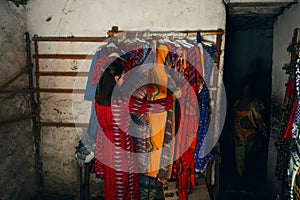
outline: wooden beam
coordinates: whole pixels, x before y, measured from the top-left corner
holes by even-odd
[[[32,66],[28,67],[27,67],[22,70],[11,78],[9,79],[11,80],[6,81],[1,87],[0,85],[0,89],[3,89],[7,87],[18,78],[26,72],[28,72],[31,68],[32,70]]]
[[[38,76],[72,76],[87,77],[89,73],[90,72],[36,72],[35,75]]]
[[[40,121],[39,126],[50,127],[88,127],[88,123],[72,123],[64,122],[66,123],[56,122],[41,122]]]
[[[34,41],[43,42],[106,42],[104,41],[109,38],[105,37],[43,37],[35,36],[31,39]]]
[[[0,94],[5,94],[22,93],[61,93],[78,94],[83,94],[85,93],[85,89],[65,89],[47,88],[42,88],[38,89],[24,89],[6,90],[0,90]]]
[[[34,53],[33,58],[42,59],[76,59],[74,60],[79,59],[92,59],[93,57],[93,55],[85,54],[35,54]]]
[[[33,119],[31,118],[36,117],[36,114],[31,114],[27,115],[23,115],[18,117],[15,117],[11,119],[3,121],[0,122],[0,126],[6,125],[20,121],[26,120],[29,119]]]

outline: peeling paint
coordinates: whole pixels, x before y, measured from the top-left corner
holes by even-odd
[[[48,22],[52,20],[52,16],[48,16],[45,21]]]

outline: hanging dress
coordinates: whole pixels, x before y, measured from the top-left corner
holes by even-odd
[[[130,115],[128,115],[128,106],[130,113],[137,113],[137,114],[157,112],[157,113],[169,110],[173,103],[173,96],[167,96],[166,98],[151,102],[144,100],[138,100],[133,98],[130,100],[129,107],[126,103],[128,99],[123,98],[124,101],[113,101],[111,106],[102,106],[95,102],[95,108],[99,124],[101,128],[97,135],[96,140],[95,164],[94,169],[99,178],[104,178],[105,199],[109,200],[113,200],[117,199],[122,200],[127,200],[139,199],[139,186],[136,162],[136,157],[134,154],[135,150],[133,137],[129,130],[130,120]]]
[[[235,113],[234,130],[235,148],[235,152],[236,168],[239,175],[242,176],[244,175],[246,168],[246,155],[253,151],[254,145],[255,137],[257,137],[257,131],[263,131],[260,133],[264,134],[265,129],[263,119],[261,115],[264,109],[264,107],[261,102],[256,99],[254,99],[247,104],[243,104],[238,99],[235,103],[234,108]]]

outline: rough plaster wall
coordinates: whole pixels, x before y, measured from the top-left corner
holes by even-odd
[[[162,30],[166,29],[177,30],[200,30],[215,30],[219,28],[225,29],[225,7],[222,0],[217,0],[203,1],[193,0],[189,1],[185,0],[165,1],[155,0],[151,1],[129,0],[125,1],[111,0],[102,0],[104,1],[90,0],[81,1],[77,0],[52,0],[48,1],[34,0],[30,0],[27,9],[27,20],[28,29],[31,35],[36,34],[43,36],[105,36],[107,32],[112,26],[116,25],[123,30],[132,30],[149,28]],[[41,150],[45,185],[45,189],[62,193],[71,193],[79,195],[79,171],[74,158],[74,148],[77,144],[79,139],[78,134],[75,128],[43,128],[42,133]],[[88,117],[81,117],[83,113],[90,110],[90,104],[86,103],[83,107],[72,109],[72,101],[81,104],[83,101],[83,95],[76,95],[72,97],[71,95],[51,94],[45,94],[41,96],[42,110],[41,116],[43,121],[72,122],[77,119],[81,122],[88,122]],[[41,70],[48,71],[77,71],[81,69],[88,71],[90,63],[89,61],[82,63],[79,61],[57,61],[49,60],[41,62]],[[58,43],[53,45],[47,44],[39,49],[41,51],[51,51],[57,53],[94,53],[96,49],[101,44],[93,44],[94,46],[87,47],[65,46],[65,44]],[[53,77],[44,77],[40,84],[44,87],[67,88],[72,88],[76,83],[76,88],[85,88],[85,80],[77,81],[71,78],[65,79],[61,79]],[[98,192],[102,189],[97,180],[93,179],[91,189],[92,195]],[[221,69],[223,65],[223,54],[220,65]],[[74,110],[79,114],[74,115]],[[224,40],[223,45],[222,49],[224,49]]]
[[[293,2],[293,0],[262,0],[264,1],[256,0],[230,0],[230,3],[250,3],[254,2],[255,3],[260,2],[267,3],[271,2],[269,3],[284,2]]]
[[[0,199],[7,200],[31,199],[37,192],[37,186],[35,176],[33,142],[33,138],[31,120],[23,121],[4,126],[0,126],[0,150],[1,154],[0,171]],[[9,3],[6,1],[0,1],[0,87],[11,77],[22,69],[26,67],[26,62],[25,43],[23,37],[23,35],[26,29],[24,21],[25,11],[23,7],[17,8],[13,3]],[[30,114],[30,99],[28,94],[17,94],[7,95],[1,94],[0,97],[0,122],[24,114]],[[8,88],[13,89],[24,88],[28,86],[28,82],[27,75],[24,75],[15,82],[11,84]]]
[[[249,30],[247,31],[235,31],[227,35],[228,39],[230,47],[230,51],[226,51],[226,56],[228,69],[225,68],[226,74],[224,79],[228,77],[225,81],[227,95],[233,95],[235,100],[237,93],[241,84],[245,78],[251,75],[256,75],[256,80],[260,86],[271,79],[268,76],[271,71],[272,63],[272,38],[273,30]],[[266,90],[267,89],[263,90],[263,95],[266,95]]]
[[[185,29],[210,29],[225,28],[225,8],[222,0],[201,1],[193,0],[170,0],[164,1],[156,0],[150,1],[128,0],[119,1],[117,0],[102,0],[104,1],[88,0],[83,1],[75,0],[52,0],[48,1],[34,0],[30,0],[28,10],[28,27],[30,32],[41,35],[73,35],[77,36],[81,35],[102,36],[114,25],[118,26],[123,30],[133,30],[148,27],[152,28]]]
[[[300,5],[296,4],[279,16],[274,25],[273,55],[272,80],[272,105],[273,109],[272,114],[272,126],[275,127],[278,120],[276,116],[280,116],[281,112],[274,108],[280,108],[282,104],[285,91],[285,85],[288,77],[282,67],[290,62],[290,56],[286,49],[290,44],[292,40],[293,34],[295,28],[300,27],[299,15],[300,9]],[[276,132],[275,131],[271,133],[269,148],[268,171],[268,181],[269,189],[275,194],[280,192],[280,183],[274,175],[275,173],[275,169],[277,152],[274,145]]]

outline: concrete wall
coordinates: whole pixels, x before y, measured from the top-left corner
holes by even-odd
[[[127,0],[128,1],[106,0],[101,1],[91,0],[80,1],[78,0],[54,0],[48,1],[30,0],[28,8],[28,28],[31,33],[42,35],[51,35],[98,36],[103,36],[113,25],[117,25],[123,30],[133,30],[148,27],[153,28],[186,29],[216,29],[225,27],[225,8],[222,0],[202,1],[191,0],[193,1],[182,0],[170,1],[172,0],[162,1],[157,0],[151,1]]]
[[[0,199],[7,200],[31,199],[37,192],[37,187],[35,175],[34,161],[33,138],[31,120],[25,120],[0,127],[0,150],[1,154],[0,171]],[[23,36],[26,29],[25,22],[25,9],[22,7],[17,8],[14,4],[7,1],[0,1],[0,87],[11,77],[26,67],[26,58],[25,43]],[[6,120],[30,113],[30,99],[28,94],[7,94],[9,95],[0,94],[0,121]],[[8,89],[18,89],[28,87],[28,75],[23,75],[15,82],[9,85]]]
[[[228,98],[237,98],[241,84],[245,78],[251,77],[253,79],[253,83],[256,87],[255,88],[262,90],[260,91],[256,90],[257,95],[262,97],[263,100],[268,100],[263,98],[270,89],[270,76],[272,64],[272,52],[273,30],[259,30],[237,31],[232,31],[227,34],[227,43],[228,51],[226,51],[226,63],[224,73],[224,80],[226,88],[226,93]]]
[[[274,169],[275,171],[276,157],[277,153],[274,144],[278,135],[278,131],[276,131],[277,123],[281,114],[280,108],[282,104],[285,91],[285,84],[287,81],[288,76],[287,76],[282,68],[285,64],[289,64],[290,60],[290,56],[287,51],[287,47],[291,44],[293,33],[295,28],[300,27],[299,15],[300,9],[300,5],[297,4],[286,10],[283,14],[279,16],[274,25],[273,55],[272,78],[272,103],[273,111],[272,122],[273,122],[272,126],[275,128],[271,135],[269,146],[268,173],[268,177],[270,190],[274,193],[279,193],[280,189],[280,183],[274,175],[275,174]]]
[[[27,21],[28,29],[31,35],[36,34],[43,36],[105,36],[107,31],[114,25],[118,26],[123,30],[131,30],[151,28],[151,29],[192,30],[215,30],[219,28],[225,29],[225,7],[222,0],[217,0],[203,1],[193,0],[189,1],[185,0],[165,1],[155,0],[151,1],[129,0],[125,1],[111,0],[105,0],[101,1],[93,0],[87,0],[83,1],[75,0],[53,0],[47,1],[35,0],[31,0],[26,8],[27,12]],[[42,128],[42,134],[41,149],[45,187],[46,189],[63,193],[79,194],[79,171],[74,156],[74,148],[77,144],[79,138],[76,129],[72,128]],[[72,109],[72,102],[74,102],[74,96],[69,95],[49,94],[44,94],[41,98],[43,107],[42,112],[42,120],[47,121],[73,122],[74,118],[81,118],[77,115],[74,117]],[[41,69],[46,71],[54,69],[64,71],[78,71],[77,68],[82,67],[88,72],[89,61],[85,62],[75,61],[60,61],[58,62],[46,61],[41,63]],[[62,79],[51,77],[45,77],[42,83],[44,87],[72,88],[75,80],[73,79]],[[83,51],[83,45],[78,47],[67,47],[62,43],[52,46],[48,44],[41,48],[41,51],[45,50],[55,52],[71,53]],[[90,47],[85,49],[85,53],[94,53],[96,48],[100,44],[92,44]],[[76,102],[83,103],[83,95],[76,95]],[[76,84],[78,87],[85,88],[85,84],[83,80],[83,84]],[[76,111],[82,114],[85,110],[75,109]],[[82,122],[87,122],[88,118],[78,120]],[[97,189],[92,189],[92,194],[97,193]],[[89,105],[88,103],[84,108],[89,111]],[[223,64],[223,56],[221,62],[221,69]],[[97,182],[95,188],[100,187]]]

